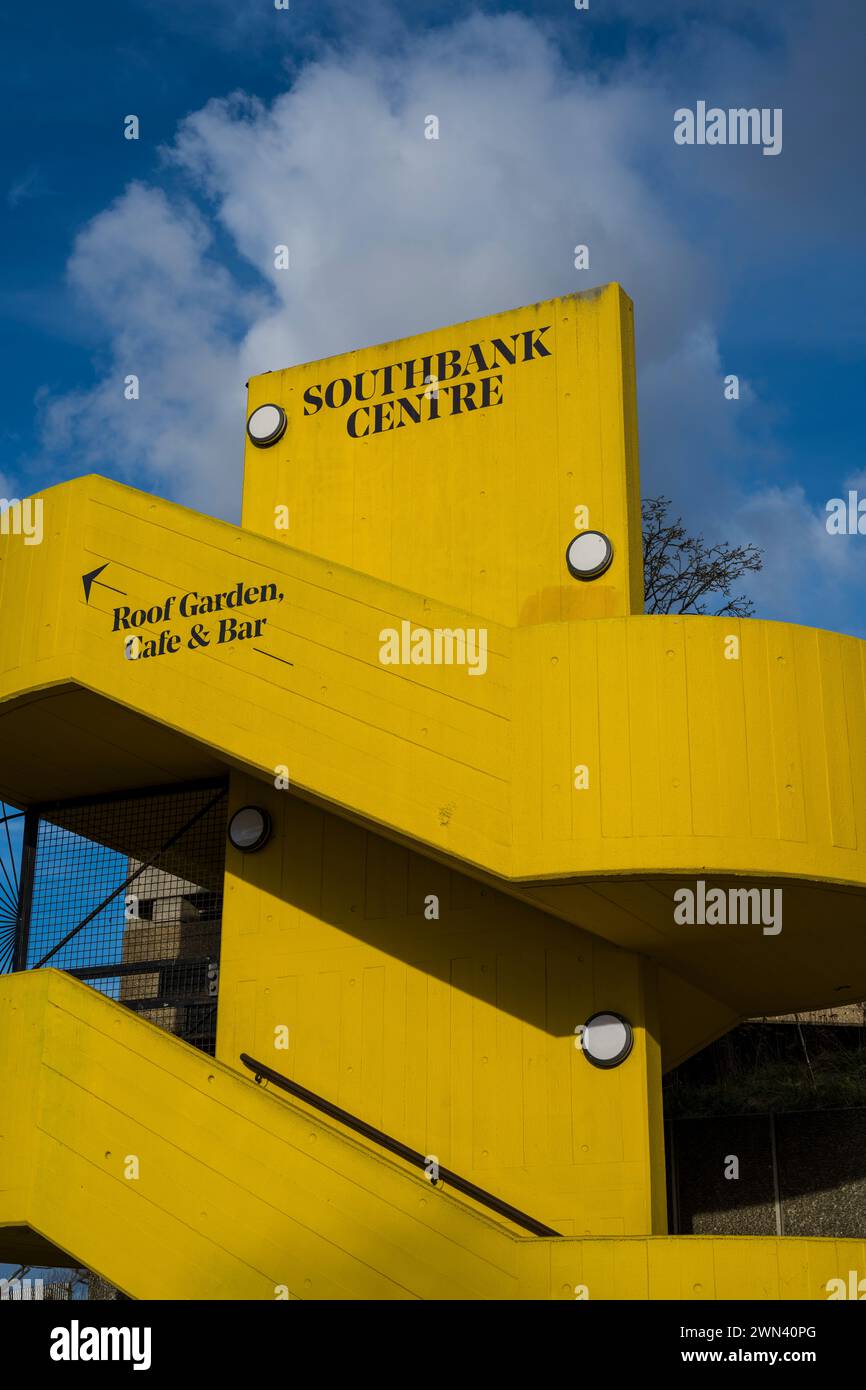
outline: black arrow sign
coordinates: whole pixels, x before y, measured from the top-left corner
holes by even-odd
[[[109,562],[106,563],[82,576],[85,598],[85,602],[89,604],[89,599],[92,587],[95,583],[123,596],[127,596],[126,592],[106,584],[96,578],[108,567]]]

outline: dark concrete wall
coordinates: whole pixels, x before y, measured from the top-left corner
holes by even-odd
[[[667,1120],[666,1125],[668,1172],[669,1228],[673,1234],[773,1235],[781,1222],[782,1234],[841,1238],[866,1236],[866,1108],[788,1114]],[[725,1169],[731,1155],[739,1160],[739,1178],[725,1178]]]

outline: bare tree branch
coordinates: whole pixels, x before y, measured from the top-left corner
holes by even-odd
[[[750,617],[755,605],[744,593],[732,594],[731,589],[745,574],[759,572],[763,567],[763,552],[753,544],[733,546],[726,543],[707,545],[702,535],[689,536],[680,517],[669,518],[670,499],[662,496],[642,500],[645,596],[646,613],[707,614],[707,602],[713,598],[726,600],[712,611],[714,616]]]

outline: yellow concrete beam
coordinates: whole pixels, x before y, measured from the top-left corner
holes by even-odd
[[[405,619],[419,627],[478,627],[478,618],[95,476],[50,489],[44,496],[49,535],[38,549],[4,537],[0,549],[0,695],[12,727],[37,695],[77,685],[196,741],[222,761],[271,774],[276,764],[290,760],[293,786],[508,879],[556,880],[589,875],[679,872],[779,874],[866,886],[866,644],[849,637],[779,623],[660,616],[548,624],[518,630],[489,626],[488,671],[475,679],[459,666],[382,665],[380,631]],[[219,625],[233,614],[180,617],[176,601],[183,595],[230,593],[240,583],[261,590],[272,583],[283,598],[244,609],[243,617],[268,618],[259,639],[218,642]],[[32,800],[39,780],[37,758],[19,754],[10,738],[11,775],[4,759],[2,792],[11,799]],[[182,639],[178,651],[132,662],[123,658],[126,635],[157,641],[165,629]],[[115,609],[160,609],[170,595],[176,599],[168,621],[116,630]],[[190,634],[197,621],[210,630],[210,646],[198,648]],[[81,575],[105,565],[85,603]],[[740,657],[732,662],[724,655],[729,632],[740,638]],[[574,767],[587,767],[588,787],[575,790]]]
[[[0,793],[14,803],[133,785],[231,766],[272,780],[278,767],[288,767],[293,790],[493,879],[565,918],[678,969],[685,963],[699,989],[719,979],[728,1002],[741,1013],[818,1006],[866,993],[866,954],[859,949],[866,870],[866,646],[853,638],[777,623],[672,617],[587,619],[514,628],[488,624],[487,670],[475,678],[457,665],[386,665],[378,659],[385,628],[480,628],[478,617],[97,477],[88,477],[45,493],[45,542],[36,548],[5,536],[0,547]],[[671,904],[677,882],[712,875],[784,882],[787,926],[772,942],[757,932],[737,959],[729,929],[677,925]],[[129,635],[164,644],[176,636],[179,648],[135,660],[124,659]],[[222,623],[265,620],[258,635],[218,642]],[[812,935],[816,910],[825,920],[817,976]],[[240,584],[243,595],[275,595],[239,609],[228,604]],[[221,613],[192,613],[205,597],[222,594]],[[127,631],[121,624],[142,609],[154,619]],[[745,991],[741,965],[761,950]],[[100,570],[86,602],[82,576]],[[598,875],[610,875],[610,890],[587,886]],[[653,892],[622,880],[652,878]],[[196,644],[196,622],[209,645]]]

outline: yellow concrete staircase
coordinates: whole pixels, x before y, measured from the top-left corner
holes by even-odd
[[[631,305],[616,285],[252,379],[249,408],[278,404],[286,429],[271,449],[247,440],[242,528],[101,478],[84,477],[43,492],[44,540],[0,536],[0,797],[18,807],[214,778],[226,783],[228,812],[250,803],[267,809],[275,834],[260,854],[226,849],[216,1062],[53,969],[0,977],[0,1259],[81,1261],[136,1298],[825,1298],[827,1281],[866,1267],[863,1241],[666,1238],[661,1074],[747,1016],[835,1005],[866,996],[866,643],[788,624],[704,617],[644,616]],[[245,1051],[301,1083],[566,1235],[527,1236],[284,1095],[265,1094],[241,1068]],[[388,383],[442,353],[444,400],[458,360],[485,373],[493,350],[487,409],[425,412],[425,425],[404,429]],[[673,912],[676,888],[700,877],[725,887],[784,888],[784,930],[684,922]],[[382,662],[383,633],[485,631],[484,677],[457,665]],[[575,1047],[576,1029],[596,1011],[618,1011],[633,1024],[635,1046],[622,1067],[600,1071]],[[610,537],[611,567],[593,584],[575,583],[565,564],[566,544],[589,525]],[[378,381],[380,429],[352,433],[324,383],[341,393]],[[292,1053],[276,1053],[275,1032],[292,1033]]]
[[[98,1272],[133,1297],[164,1299],[573,1299],[580,1292],[591,1298],[826,1298],[826,1281],[866,1262],[866,1241],[715,1238],[543,1239],[519,1235],[446,1190],[432,1189],[422,1175],[373,1151],[302,1105],[277,1097],[60,972],[45,970],[0,978],[0,1259],[56,1260],[65,1254]]]
[[[272,1299],[281,1296],[322,1299],[512,1298],[521,1286],[521,1241],[461,1201],[432,1189],[424,1179],[381,1157],[311,1112],[265,1090],[62,973],[47,970],[6,977],[0,982],[0,1093],[3,1097],[0,1148],[0,1248],[15,1252],[15,1227],[28,1226],[132,1295],[145,1298]]]

